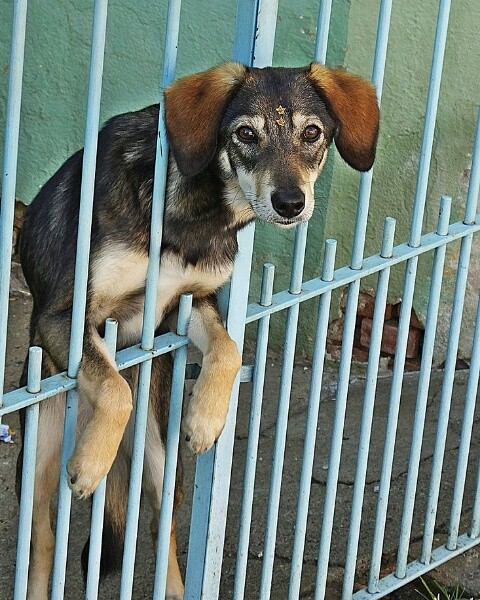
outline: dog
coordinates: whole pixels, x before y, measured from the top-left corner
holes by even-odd
[[[227,63],[178,80],[165,90],[165,122],[170,151],[156,313],[157,334],[165,331],[177,308],[180,294],[191,291],[194,303],[187,336],[203,355],[203,364],[181,426],[187,445],[195,455],[207,451],[220,436],[226,419],[232,386],[242,363],[240,353],[221,322],[214,294],[229,279],[237,251],[237,232],[256,218],[286,228],[310,219],[314,208],[314,184],[326,161],[327,151],[333,140],[342,158],[355,170],[368,171],[374,162],[380,115],[373,85],[347,72],[315,63],[303,68],[249,68],[237,63]],[[117,566],[122,555],[132,438],[132,410],[136,399],[137,367],[119,373],[102,340],[104,321],[109,317],[117,319],[119,349],[140,341],[150,234],[150,221],[159,106],[153,105],[138,111],[111,118],[99,133],[83,353],[77,381],[80,401],[76,446],[67,466],[69,484],[76,497],[88,498],[108,472],[101,570],[103,574]],[[67,368],[83,150],[70,157],[41,190],[26,211],[20,242],[21,263],[34,300],[29,341],[43,348],[43,377],[62,372]],[[53,558],[54,538],[50,522],[50,504],[59,480],[64,401],[57,396],[41,403],[38,439],[28,596],[29,600],[46,600]],[[147,426],[143,488],[153,508],[152,535],[155,544],[160,508],[171,372],[170,358],[162,355],[153,361]],[[167,599],[183,599],[183,584],[177,560],[175,526],[173,520],[168,566]],[[175,511],[182,500],[181,465],[177,467]],[[81,556],[85,574],[89,543]]]

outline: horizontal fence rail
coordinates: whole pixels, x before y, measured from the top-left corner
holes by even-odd
[[[478,301],[459,429],[451,498],[442,489],[456,378],[457,359],[473,252],[480,238],[480,115],[479,111],[464,213],[460,221],[450,196],[441,196],[436,230],[424,231],[424,226],[449,27],[451,0],[439,0],[432,56],[418,164],[407,241],[398,241],[396,211],[386,218],[377,253],[366,255],[375,169],[360,175],[350,259],[339,266],[336,238],[326,239],[314,276],[304,276],[310,241],[308,223],[296,227],[289,266],[263,264],[258,302],[249,296],[256,227],[250,224],[238,234],[239,248],[231,281],[219,294],[220,309],[230,335],[242,352],[248,324],[257,331],[246,347],[244,363],[234,384],[226,428],[211,450],[196,458],[192,480],[184,482],[190,504],[188,546],[184,553],[185,600],[231,597],[235,600],[258,598],[369,600],[381,598],[480,543],[480,467],[473,456],[480,366],[480,305]],[[18,155],[21,144],[20,118],[28,1],[15,0],[9,70],[0,224],[0,419],[23,409],[25,423],[13,600],[26,600],[34,509],[35,468],[42,408],[53,400],[65,405],[65,413],[51,590],[52,600],[68,597],[67,556],[71,542],[71,493],[66,465],[75,445],[78,411],[77,376],[81,362],[87,300],[97,147],[109,9],[107,0],[93,2],[91,44],[72,318],[68,369],[42,380],[42,348],[34,346],[28,350],[26,386],[3,393],[8,347],[9,285]],[[188,361],[188,328],[193,299],[191,293],[181,296],[175,330],[156,335],[156,311],[169,157],[162,90],[175,79],[181,25],[181,0],[167,1],[162,70],[159,80],[160,117],[157,134],[149,255],[141,339],[130,347],[117,349],[117,321],[108,318],[103,341],[120,372],[138,366],[125,534],[118,597],[122,600],[134,599],[138,548],[148,432],[148,412],[153,359],[169,354],[173,356],[169,416],[158,523],[151,524],[157,540],[150,597],[161,600],[166,596],[185,382],[198,377],[201,367]],[[402,514],[395,526],[395,553],[385,569],[385,540],[392,503],[394,462],[403,460],[398,443],[410,324],[416,294],[420,261],[430,261],[429,289],[403,485],[395,500]],[[282,4],[275,0],[238,0],[233,59],[253,67],[270,66],[274,59],[276,24],[281,22]],[[421,475],[428,422],[438,325],[443,306],[447,259],[452,248],[456,249],[445,358],[428,476]],[[403,285],[388,399],[382,406],[378,396],[383,337],[392,275],[403,269]],[[101,598],[100,573],[107,475],[93,493],[89,528],[88,572],[84,595],[90,600]],[[378,13],[365,16],[377,25],[371,72],[379,104],[390,101],[383,82],[388,72],[393,0],[378,0]],[[352,365],[362,287],[369,288],[375,286],[370,342],[361,397],[351,400]],[[293,402],[302,311],[310,311],[313,333],[307,383],[302,390],[304,405]],[[321,0],[315,15],[316,31],[312,59],[327,63],[337,2]],[[329,326],[339,293],[347,294],[343,312],[343,329],[338,365],[327,367]],[[351,404],[359,404],[350,497],[345,498],[342,481]],[[275,386],[269,387],[270,334],[280,315],[284,316],[281,362]],[[331,592],[332,573],[340,566],[332,561],[340,514],[348,513],[342,526],[347,544],[341,566],[341,591]],[[304,430],[292,470],[291,425],[300,411]],[[374,518],[365,525],[365,504],[371,482],[370,469],[375,470]],[[437,539],[439,510],[447,508],[447,534]],[[336,373],[332,409],[324,399],[332,369]],[[466,489],[471,489],[473,460],[476,478],[470,512],[465,510]],[[289,272],[288,289],[274,290],[282,270]],[[372,456],[374,444],[382,436],[381,456]],[[414,524],[421,512],[421,534],[414,537]],[[374,429],[382,409],[385,417],[382,431]],[[280,593],[276,578],[283,568],[284,585]],[[391,205],[403,191],[391,190]],[[363,536],[367,528],[369,550],[365,553]],[[275,411],[271,426],[265,430],[270,411]],[[280,552],[289,543],[288,557]]]

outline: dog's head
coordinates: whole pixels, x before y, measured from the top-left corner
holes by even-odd
[[[359,171],[369,170],[373,164],[378,133],[379,112],[375,91],[370,83],[340,69],[331,69],[315,63],[305,68],[248,68],[235,63],[227,63],[213,69],[178,80],[165,91],[167,131],[173,156],[181,173],[188,177],[197,175],[211,165],[215,166],[226,185],[228,201],[237,215],[238,221],[248,221],[255,217],[280,225],[287,226],[309,219],[314,209],[314,184],[325,163],[328,148],[334,139],[343,160]]]

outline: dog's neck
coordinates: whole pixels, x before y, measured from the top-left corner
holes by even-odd
[[[214,164],[200,174],[193,177],[186,177],[179,172],[174,162],[170,161],[165,210],[165,224],[162,245],[165,249],[174,249],[187,264],[204,263],[210,265],[227,264],[232,263],[238,248],[237,241],[237,231],[253,219],[251,218],[239,221],[235,212],[229,202],[227,185],[222,179]]]

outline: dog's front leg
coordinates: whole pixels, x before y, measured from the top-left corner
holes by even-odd
[[[241,358],[236,345],[227,332],[222,323],[215,300],[209,298],[195,300],[192,311],[192,315],[188,332],[190,339],[203,353],[203,360],[201,372],[193,390],[193,395],[190,401],[186,415],[183,421],[182,428],[188,445],[193,453],[202,453],[208,450],[215,442],[223,430],[229,406],[229,402],[233,384],[241,365]]]
[[[78,386],[81,399],[85,399],[91,404],[93,411],[92,417],[77,441],[74,452],[68,462],[67,469],[70,479],[69,484],[74,493],[80,497],[87,497],[94,491],[102,479],[108,472],[114,460],[132,410],[132,399],[130,387],[127,382],[118,372],[115,364],[109,356],[105,345],[96,329],[87,323],[81,365],[78,376]]]

